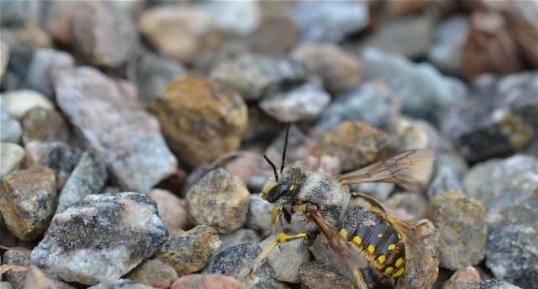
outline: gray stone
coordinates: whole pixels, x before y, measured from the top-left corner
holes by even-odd
[[[467,165],[462,157],[453,153],[443,153],[437,155],[434,164],[432,179],[427,190],[427,195],[430,200],[442,192],[452,190],[463,190],[463,178],[467,170]]]
[[[226,234],[222,235],[221,238],[222,242],[220,250],[223,250],[240,244],[249,243],[257,243],[261,241],[259,235],[255,230],[249,229],[239,229],[239,230]]]
[[[24,149],[18,145],[10,143],[0,143],[0,180],[3,180],[5,176],[6,176],[13,171],[19,168],[25,156]]]
[[[248,42],[250,49],[254,52],[272,55],[284,55],[295,46],[299,36],[299,28],[297,24],[289,18],[284,16],[274,16],[276,17],[266,18],[249,36]]]
[[[54,100],[54,85],[60,75],[74,69],[75,61],[71,55],[62,51],[50,49],[36,49],[33,54],[32,60],[28,67],[28,72],[25,76],[25,86],[26,86],[43,94],[49,99]]]
[[[45,96],[40,93],[36,91],[28,90],[15,90],[13,91],[9,91],[3,94],[2,99],[2,103],[5,108],[11,116],[20,119],[30,110],[33,108],[38,107],[49,110],[53,110],[54,109],[53,105]]]
[[[88,289],[151,289],[154,287],[147,286],[143,284],[136,283],[130,280],[124,279],[119,279],[121,280],[107,281],[103,282],[97,285],[89,287]]]
[[[332,267],[327,265],[323,265],[317,262],[313,261],[303,265],[300,269],[300,273],[302,288],[307,289],[329,289],[336,288],[347,289],[351,289],[355,288],[355,287],[352,281],[341,274]]]
[[[4,142],[19,143],[22,133],[22,129],[19,121],[12,117],[7,110],[4,105],[3,99],[0,94],[0,142]]]
[[[157,120],[139,106],[134,96],[128,94],[117,84],[95,69],[86,67],[80,67],[68,74],[64,74],[58,81],[56,85],[57,100],[60,107],[68,117],[73,125],[80,131],[87,145],[95,150],[98,158],[105,163],[122,188],[134,189],[144,193],[163,179],[175,172],[178,163],[164,142]]]
[[[428,57],[431,62],[442,71],[454,74],[461,74],[463,67],[463,48],[464,42],[468,34],[470,25],[468,18],[462,15],[455,15],[441,22],[436,28],[434,40],[434,44],[430,48],[428,52]]]
[[[278,281],[296,284],[300,283],[300,267],[310,260],[310,253],[302,238],[278,245],[278,248],[274,249],[267,258],[267,261],[271,266],[275,272],[275,277]],[[276,233],[268,236],[265,240],[260,243],[260,247],[267,248],[277,239],[278,233]]]
[[[33,265],[30,265],[26,274],[24,289],[60,289],[56,285],[54,281],[48,278],[40,269]]]
[[[68,143],[69,138],[69,130],[67,124],[61,115],[56,110],[48,110],[37,107],[31,109],[23,116],[22,120],[23,134],[22,138],[24,143],[28,143],[33,141],[38,142],[55,142],[55,141]]]
[[[13,289],[13,288],[9,282],[5,281],[0,281],[0,289]]]
[[[250,198],[247,222],[247,227],[259,231],[264,235],[271,233],[273,226],[271,223],[271,214],[275,207],[275,204],[270,203],[262,199],[261,194],[251,194]]]
[[[30,265],[30,250],[23,248],[17,247],[19,248],[13,248],[6,251],[3,256],[3,264],[10,265],[22,266],[26,266]],[[26,272],[19,272],[13,271],[15,272],[6,272],[5,275],[6,280],[10,283],[13,289],[24,289],[24,286],[26,278]]]
[[[412,192],[406,192],[394,194],[383,203],[389,208],[395,211],[399,211],[403,213],[411,219],[409,220],[418,220],[422,219],[426,211],[427,207],[427,201],[424,195]]]
[[[282,122],[292,121],[293,122],[305,120],[311,120],[316,118],[323,112],[330,101],[330,95],[322,89],[319,83],[314,81],[295,87],[288,91],[283,91],[278,93],[265,96],[259,103],[259,106],[264,112]]]
[[[94,154],[89,152],[83,153],[74,169],[67,180],[60,194],[58,201],[58,206],[56,212],[60,213],[85,198],[87,195],[99,193],[104,184],[107,177],[107,174],[104,166],[96,159]]]
[[[138,193],[115,193],[113,194],[89,195],[82,201],[61,213],[55,215],[42,241],[33,250],[31,256],[31,263],[43,269],[48,276],[82,284],[93,284],[117,279],[130,271],[145,259],[151,256],[169,236],[166,229],[158,216],[155,203],[146,195]]]
[[[476,289],[521,289],[521,287],[516,286],[505,281],[496,279],[489,279],[482,281]]]
[[[240,34],[246,34],[254,30],[259,24],[261,13],[258,2],[246,1],[222,2],[217,1],[215,2],[207,2],[202,5],[201,8],[210,15],[211,21],[211,29],[219,31],[228,31]]]
[[[302,1],[294,9],[291,14],[292,19],[298,23],[301,30],[301,36],[300,38],[302,42],[339,42],[345,39],[349,35],[360,31],[368,25],[369,21],[368,4],[363,2],[350,2],[346,1],[338,2],[312,1]]]
[[[30,14],[30,10],[35,3],[30,2],[8,1],[4,1],[0,3],[0,22],[1,26],[14,26],[21,25],[26,22]]]

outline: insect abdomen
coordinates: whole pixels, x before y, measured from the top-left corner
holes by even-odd
[[[366,208],[357,207],[348,211],[344,219],[343,225],[340,231],[341,235],[356,246],[370,263],[372,268],[385,277],[394,279],[402,276],[405,270],[405,247],[402,239],[402,235],[393,228],[386,220],[376,213]]]

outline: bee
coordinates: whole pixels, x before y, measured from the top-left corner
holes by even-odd
[[[379,182],[393,183],[407,187],[415,186],[424,181],[429,175],[434,159],[434,151],[420,149],[403,151],[394,156],[354,171],[335,177],[319,172],[305,170],[299,167],[285,167],[285,160],[289,128],[288,124],[280,169],[279,173],[273,162],[264,154],[265,159],[273,169],[274,177],[265,184],[262,191],[262,198],[276,205],[272,215],[272,223],[281,220],[296,234],[280,233],[275,241],[257,257],[260,264],[278,244],[297,239],[304,239],[312,245],[311,250],[315,257],[327,260],[353,281],[358,289],[368,289],[362,270],[369,267],[375,276],[383,282],[391,282],[393,287],[405,273],[407,235],[410,231],[410,225],[388,214],[380,203],[368,195],[351,192],[348,186],[352,184]]]

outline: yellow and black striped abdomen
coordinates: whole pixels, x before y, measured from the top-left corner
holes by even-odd
[[[402,276],[405,271],[405,248],[401,234],[395,230],[391,224],[381,216],[375,212],[366,208],[356,207],[347,212],[340,233],[345,238],[356,246],[370,263],[372,268],[385,277],[394,279]]]

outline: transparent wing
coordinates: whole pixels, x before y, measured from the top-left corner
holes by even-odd
[[[392,157],[338,177],[339,182],[347,185],[364,183],[381,182],[394,183],[405,187],[412,188],[417,185],[425,183],[429,175],[435,158],[433,150],[423,149],[417,149],[404,151]]]

